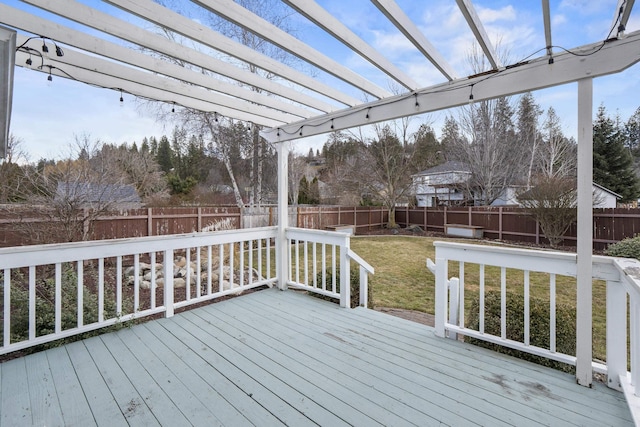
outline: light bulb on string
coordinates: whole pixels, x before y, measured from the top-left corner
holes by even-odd
[[[51,67],[49,67],[49,73],[47,77],[47,86],[49,86],[49,88],[52,84],[52,80]]]
[[[119,101],[120,103],[120,107],[123,107],[124,105],[124,100],[123,98],[122,89],[120,89],[120,97]]]
[[[175,113],[175,103],[174,101],[172,107],[171,112],[174,113]]]

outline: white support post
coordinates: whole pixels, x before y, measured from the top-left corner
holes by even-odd
[[[459,311],[459,300],[461,287],[460,286],[460,279],[455,277],[448,280],[449,296],[449,323],[455,325],[464,326],[459,323],[459,315],[462,315]],[[458,338],[457,334],[450,331],[448,336],[450,339],[457,340]]]
[[[435,334],[440,337],[445,337],[445,321],[447,314],[447,284],[448,266],[447,259],[443,258],[438,258],[437,253],[437,247],[436,252],[435,295]]]
[[[615,281],[608,281],[606,291],[606,349],[607,371],[607,385],[611,388],[622,391],[622,386],[619,379],[620,375],[626,375],[627,369],[627,295],[622,283]]]
[[[345,235],[344,242],[340,247],[340,306],[346,308],[351,308],[351,304],[350,302],[351,298],[350,267],[350,258],[348,257],[349,245],[349,236]]]
[[[593,228],[592,193],[593,165],[593,134],[592,119],[593,97],[593,85],[592,78],[578,80],[578,141],[577,168],[578,172],[577,191],[577,304],[576,363],[576,377],[578,384],[590,387],[592,383],[592,252]]]
[[[172,317],[174,314],[174,278],[173,265],[174,255],[173,250],[165,250],[163,254],[163,275],[164,283],[163,292],[165,311],[165,317]]]
[[[359,270],[360,274],[360,288],[359,303],[361,307],[368,308],[368,273],[364,267],[360,266]]]
[[[276,243],[276,266],[278,282],[278,289],[285,290],[287,286],[287,281],[290,271],[287,240],[286,237],[286,230],[288,226],[288,165],[289,143],[285,142],[276,144],[278,157],[278,229]]]

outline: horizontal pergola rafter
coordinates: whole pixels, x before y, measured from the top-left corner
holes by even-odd
[[[172,11],[150,0],[104,0],[105,2],[149,21],[183,36],[189,38],[218,51],[271,73],[302,87],[321,94],[346,106],[353,106],[361,103],[361,101],[292,68],[276,60],[231,39],[205,26]],[[334,109],[321,105],[315,98],[308,97],[315,101],[301,102],[301,99],[291,98],[301,103],[325,112]],[[286,93],[281,96],[291,95]]]
[[[364,104],[356,108],[349,109],[263,131],[263,137],[272,142],[282,142],[385,121],[462,106],[470,102],[471,93],[474,102],[522,93],[560,85],[580,80],[619,72],[640,61],[640,32],[634,32],[624,39],[588,45],[555,56],[555,62],[551,64],[543,57],[515,66],[504,68],[492,74],[478,76],[424,88],[414,92]]]
[[[81,23],[94,29],[156,52],[170,58],[185,62],[209,71],[280,96],[302,104],[312,104],[312,107],[324,112],[334,110],[334,107],[319,100],[304,95],[294,89],[262,77],[224,61],[185,46],[94,9],[75,1],[69,0],[22,0],[26,3],[36,6],[70,20]]]

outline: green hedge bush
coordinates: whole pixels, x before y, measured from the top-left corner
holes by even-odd
[[[28,279],[19,270],[15,270],[12,275],[12,284],[10,297],[11,303],[11,343],[28,340],[29,332],[29,300]],[[47,335],[55,332],[55,280],[52,276],[54,272],[50,271],[51,277],[37,281],[35,304],[36,323],[35,327],[36,337]],[[61,278],[61,327],[63,331],[77,327],[77,312],[78,308],[77,293],[77,284],[78,276],[75,268],[69,264],[63,264]],[[98,295],[84,284],[83,289],[83,324],[90,324],[98,321]],[[119,327],[110,327],[47,343],[25,350],[26,353],[57,346],[64,343],[113,330]],[[117,317],[115,296],[112,289],[105,289],[104,300],[104,314],[105,318]],[[123,301],[123,310],[132,310],[132,305],[127,301]],[[95,275],[97,281],[97,273],[85,268],[85,275]],[[0,324],[0,335],[3,334],[3,324]],[[3,290],[0,290],[0,298],[4,298]],[[0,274],[0,280],[4,275]]]
[[[360,305],[360,277],[359,270],[351,269],[350,272],[350,284],[351,288],[350,295],[350,301],[352,309]],[[373,308],[373,289],[371,277],[369,277],[368,286],[368,308]],[[332,268],[326,268],[326,276],[325,285],[327,289],[331,289],[332,283]],[[336,292],[340,294],[340,269],[336,267]],[[316,282],[319,288],[322,286],[322,271],[316,274]],[[322,295],[314,293],[310,293],[313,295],[333,302],[339,302],[338,300]]]
[[[605,253],[610,256],[631,258],[640,259],[640,235],[637,235],[632,238],[626,238],[616,243],[609,245]]]
[[[576,315],[575,308],[564,304],[556,304],[556,352],[575,356],[576,336]],[[550,311],[549,302],[540,298],[530,297],[530,344],[539,347],[549,349],[550,323]],[[506,309],[507,313],[506,332],[507,339],[524,343],[524,296],[508,292],[506,296]],[[575,368],[570,365],[484,341],[469,337],[465,337],[465,341],[486,348],[545,366],[568,372],[574,372]],[[485,333],[500,336],[501,332],[500,316],[501,312],[501,296],[500,291],[488,291],[485,296],[485,318],[484,323]],[[469,308],[466,319],[467,323],[467,328],[479,330],[479,300],[475,299]]]

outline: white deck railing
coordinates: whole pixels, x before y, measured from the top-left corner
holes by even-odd
[[[0,283],[2,310],[0,355],[134,319],[161,314],[170,318],[176,309],[278,282],[276,271],[276,227],[165,236],[18,247],[0,249]],[[343,306],[349,306],[349,264],[352,259],[360,265],[361,306],[367,304],[367,273],[373,273],[373,269],[349,249],[349,236],[343,233],[288,228],[289,258],[288,284],[339,299]],[[347,283],[338,292],[338,283]],[[336,283],[337,271],[342,276]]]
[[[175,309],[276,282],[272,239],[276,238],[276,227],[180,235],[5,248],[0,250],[0,273],[3,298],[2,343],[0,354],[18,350],[86,332],[125,321],[161,313],[168,317],[173,315]]]
[[[350,307],[351,293],[350,261],[356,262],[359,267],[359,306],[368,307],[368,274],[374,274],[374,269],[349,248],[350,237],[347,233],[333,232],[295,228],[288,228],[286,234],[288,245],[289,268],[287,281],[288,286],[339,299],[342,307]]]
[[[576,254],[550,251],[519,249],[482,245],[445,242],[435,242],[436,252],[436,261],[427,260],[427,266],[436,276],[435,326],[437,335],[454,339],[460,334],[576,366],[576,354],[559,353],[556,340],[557,330],[557,299],[560,286],[576,286],[561,277],[575,278],[577,274]],[[593,279],[606,282],[606,363],[591,361],[595,371],[607,374],[609,387],[624,391],[635,418],[640,415],[640,330],[640,261],[600,256],[593,256]],[[537,283],[546,276],[546,293],[549,305],[549,348],[538,347],[531,344],[531,316],[530,309],[532,278],[535,274]],[[500,315],[500,335],[490,334],[485,329],[485,306],[484,301],[488,287],[485,273],[487,268],[499,269]],[[507,292],[521,292],[524,304],[523,320],[524,328],[524,340],[518,341],[507,338]],[[464,322],[467,311],[465,294],[471,287],[478,292],[478,329],[472,329]],[[457,270],[457,277],[449,277],[450,268]],[[627,328],[627,303],[630,307],[629,328]],[[628,361],[626,354],[630,354],[631,370],[627,371]],[[473,280],[468,277],[473,269]],[[593,303],[604,304],[604,300]]]

